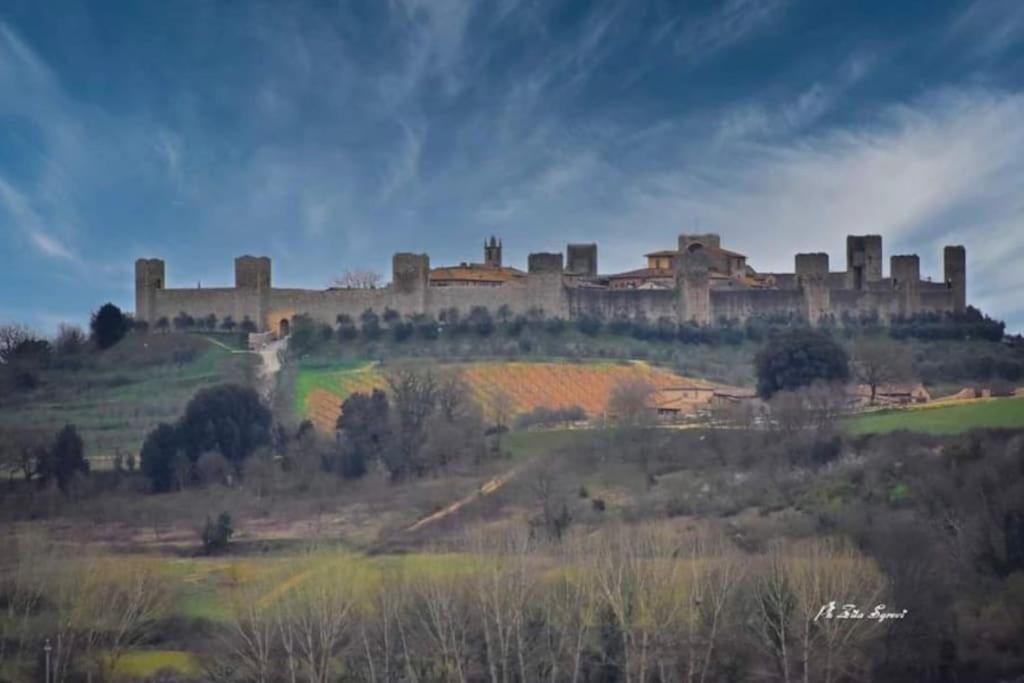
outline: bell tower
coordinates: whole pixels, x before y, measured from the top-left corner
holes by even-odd
[[[489,240],[485,240],[484,247],[484,264],[491,267],[500,268],[502,264],[502,243],[493,236],[491,236]]]

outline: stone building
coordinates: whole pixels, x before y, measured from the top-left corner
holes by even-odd
[[[763,273],[753,270],[745,255],[723,248],[718,234],[680,234],[676,249],[647,253],[647,269],[599,275],[597,244],[572,244],[562,253],[530,253],[526,272],[502,264],[501,243],[493,237],[485,242],[483,262],[431,269],[427,254],[397,253],[392,259],[392,282],[383,288],[311,290],[273,287],[269,257],[241,256],[235,260],[235,286],[215,288],[169,288],[162,259],[139,259],[136,263],[136,318],[154,324],[162,318],[171,320],[182,312],[197,318],[214,314],[220,319],[251,320],[258,328],[277,332],[295,314],[305,314],[332,325],[341,313],[357,318],[365,309],[393,309],[404,315],[436,315],[453,307],[465,312],[479,305],[493,311],[506,307],[512,314],[539,311],[548,317],[574,319],[582,317],[668,319],[705,325],[758,317],[801,317],[816,324],[830,317],[876,315],[882,320],[928,312],[962,312],[966,305],[966,253],[962,245],[944,248],[944,274],[938,281],[922,279],[917,255],[891,255],[888,276],[883,273],[882,237],[877,235],[848,236],[845,269],[832,271],[827,253],[796,253],[793,273]]]

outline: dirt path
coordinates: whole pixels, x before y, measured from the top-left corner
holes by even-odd
[[[421,519],[404,530],[405,533],[412,533],[430,524],[438,522],[455,514],[464,507],[482,497],[493,494],[514,478],[520,472],[518,467],[489,480],[472,493],[454,502],[441,510]]]
[[[261,358],[261,365],[258,374],[260,394],[269,405],[276,387],[277,375],[281,368],[281,355],[287,347],[288,338],[286,338],[271,342],[262,347],[258,352]]]

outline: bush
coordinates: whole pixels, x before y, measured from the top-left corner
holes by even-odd
[[[576,320],[577,329],[583,334],[589,336],[595,336],[600,333],[602,326],[601,319],[595,316],[585,315]]]
[[[217,554],[227,550],[233,531],[231,516],[226,512],[221,512],[215,521],[207,517],[200,534],[204,554],[209,555]]]
[[[580,406],[572,406],[564,408],[549,408],[540,406],[530,411],[519,415],[516,419],[514,425],[516,429],[527,429],[533,427],[547,427],[579,421],[586,419],[586,412]]]
[[[372,309],[367,308],[360,316],[362,335],[368,340],[374,341],[379,339],[382,335],[382,330],[379,317]]]

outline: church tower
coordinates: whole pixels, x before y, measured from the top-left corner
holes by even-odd
[[[502,246],[500,241],[493,236],[491,236],[489,241],[485,239],[484,248],[484,264],[493,267],[500,268],[502,264]]]

